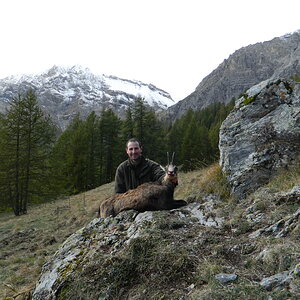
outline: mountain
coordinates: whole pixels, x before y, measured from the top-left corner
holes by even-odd
[[[288,34],[281,37],[277,37],[269,41],[258,43],[244,47],[236,51],[226,59],[212,72],[201,81],[193,93],[169,108],[167,111],[168,118],[173,120],[183,115],[189,109],[200,110],[214,102],[228,103],[233,97],[237,98],[241,94],[254,85],[268,79],[273,80],[277,78],[287,78],[291,76],[300,75],[300,30],[290,34]]]
[[[115,76],[99,75],[95,75],[88,69],[80,66],[66,67],[53,66],[52,68],[43,73],[35,75],[29,75],[11,76],[0,80],[0,112],[5,110],[11,98],[15,96],[20,92],[24,92],[31,88],[36,92],[40,104],[44,111],[50,115],[55,123],[62,129],[66,128],[70,121],[79,112],[84,118],[92,111],[98,113],[107,108],[111,108],[115,113],[122,117],[127,108],[131,105],[136,97],[140,97],[144,98],[147,104],[151,106],[157,111],[163,111],[169,106],[175,103],[169,94],[151,84],[146,84],[139,81],[122,79]]]

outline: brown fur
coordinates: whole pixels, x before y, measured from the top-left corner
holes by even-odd
[[[169,209],[178,208],[187,204],[184,200],[174,200],[173,196],[175,187],[177,184],[177,177],[173,176],[166,179],[162,185],[155,183],[146,183],[139,186],[136,189],[130,190],[125,193],[121,194],[117,194],[103,201],[100,206],[100,217],[105,218],[109,216],[114,216],[123,211],[133,209],[142,212],[148,210],[165,210]]]

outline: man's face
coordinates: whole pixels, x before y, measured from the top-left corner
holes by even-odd
[[[139,158],[141,156],[142,150],[139,145],[139,143],[135,142],[129,142],[126,149],[126,153],[127,153],[130,159],[135,160]]]

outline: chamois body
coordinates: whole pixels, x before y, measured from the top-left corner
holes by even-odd
[[[166,175],[162,183],[163,184],[155,183],[145,183],[139,186],[135,189],[130,190],[122,194],[117,194],[103,201],[100,205],[100,217],[105,218],[109,216],[114,216],[123,211],[133,209],[137,211],[142,212],[149,210],[167,210],[181,207],[187,204],[184,200],[174,200],[174,190],[178,183],[177,178],[177,167],[170,163],[166,168]]]

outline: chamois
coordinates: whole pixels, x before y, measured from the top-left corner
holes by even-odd
[[[171,163],[169,160],[169,153],[167,153],[168,163],[165,169],[166,175],[161,184],[157,183],[145,183],[139,186],[135,189],[130,190],[122,194],[117,194],[103,201],[100,205],[99,209],[100,217],[105,218],[109,216],[114,216],[123,211],[132,209],[141,212],[149,210],[167,210],[181,207],[187,204],[184,200],[174,200],[174,192],[175,188],[178,184],[177,173],[178,168],[173,164],[174,154],[173,152]]]

